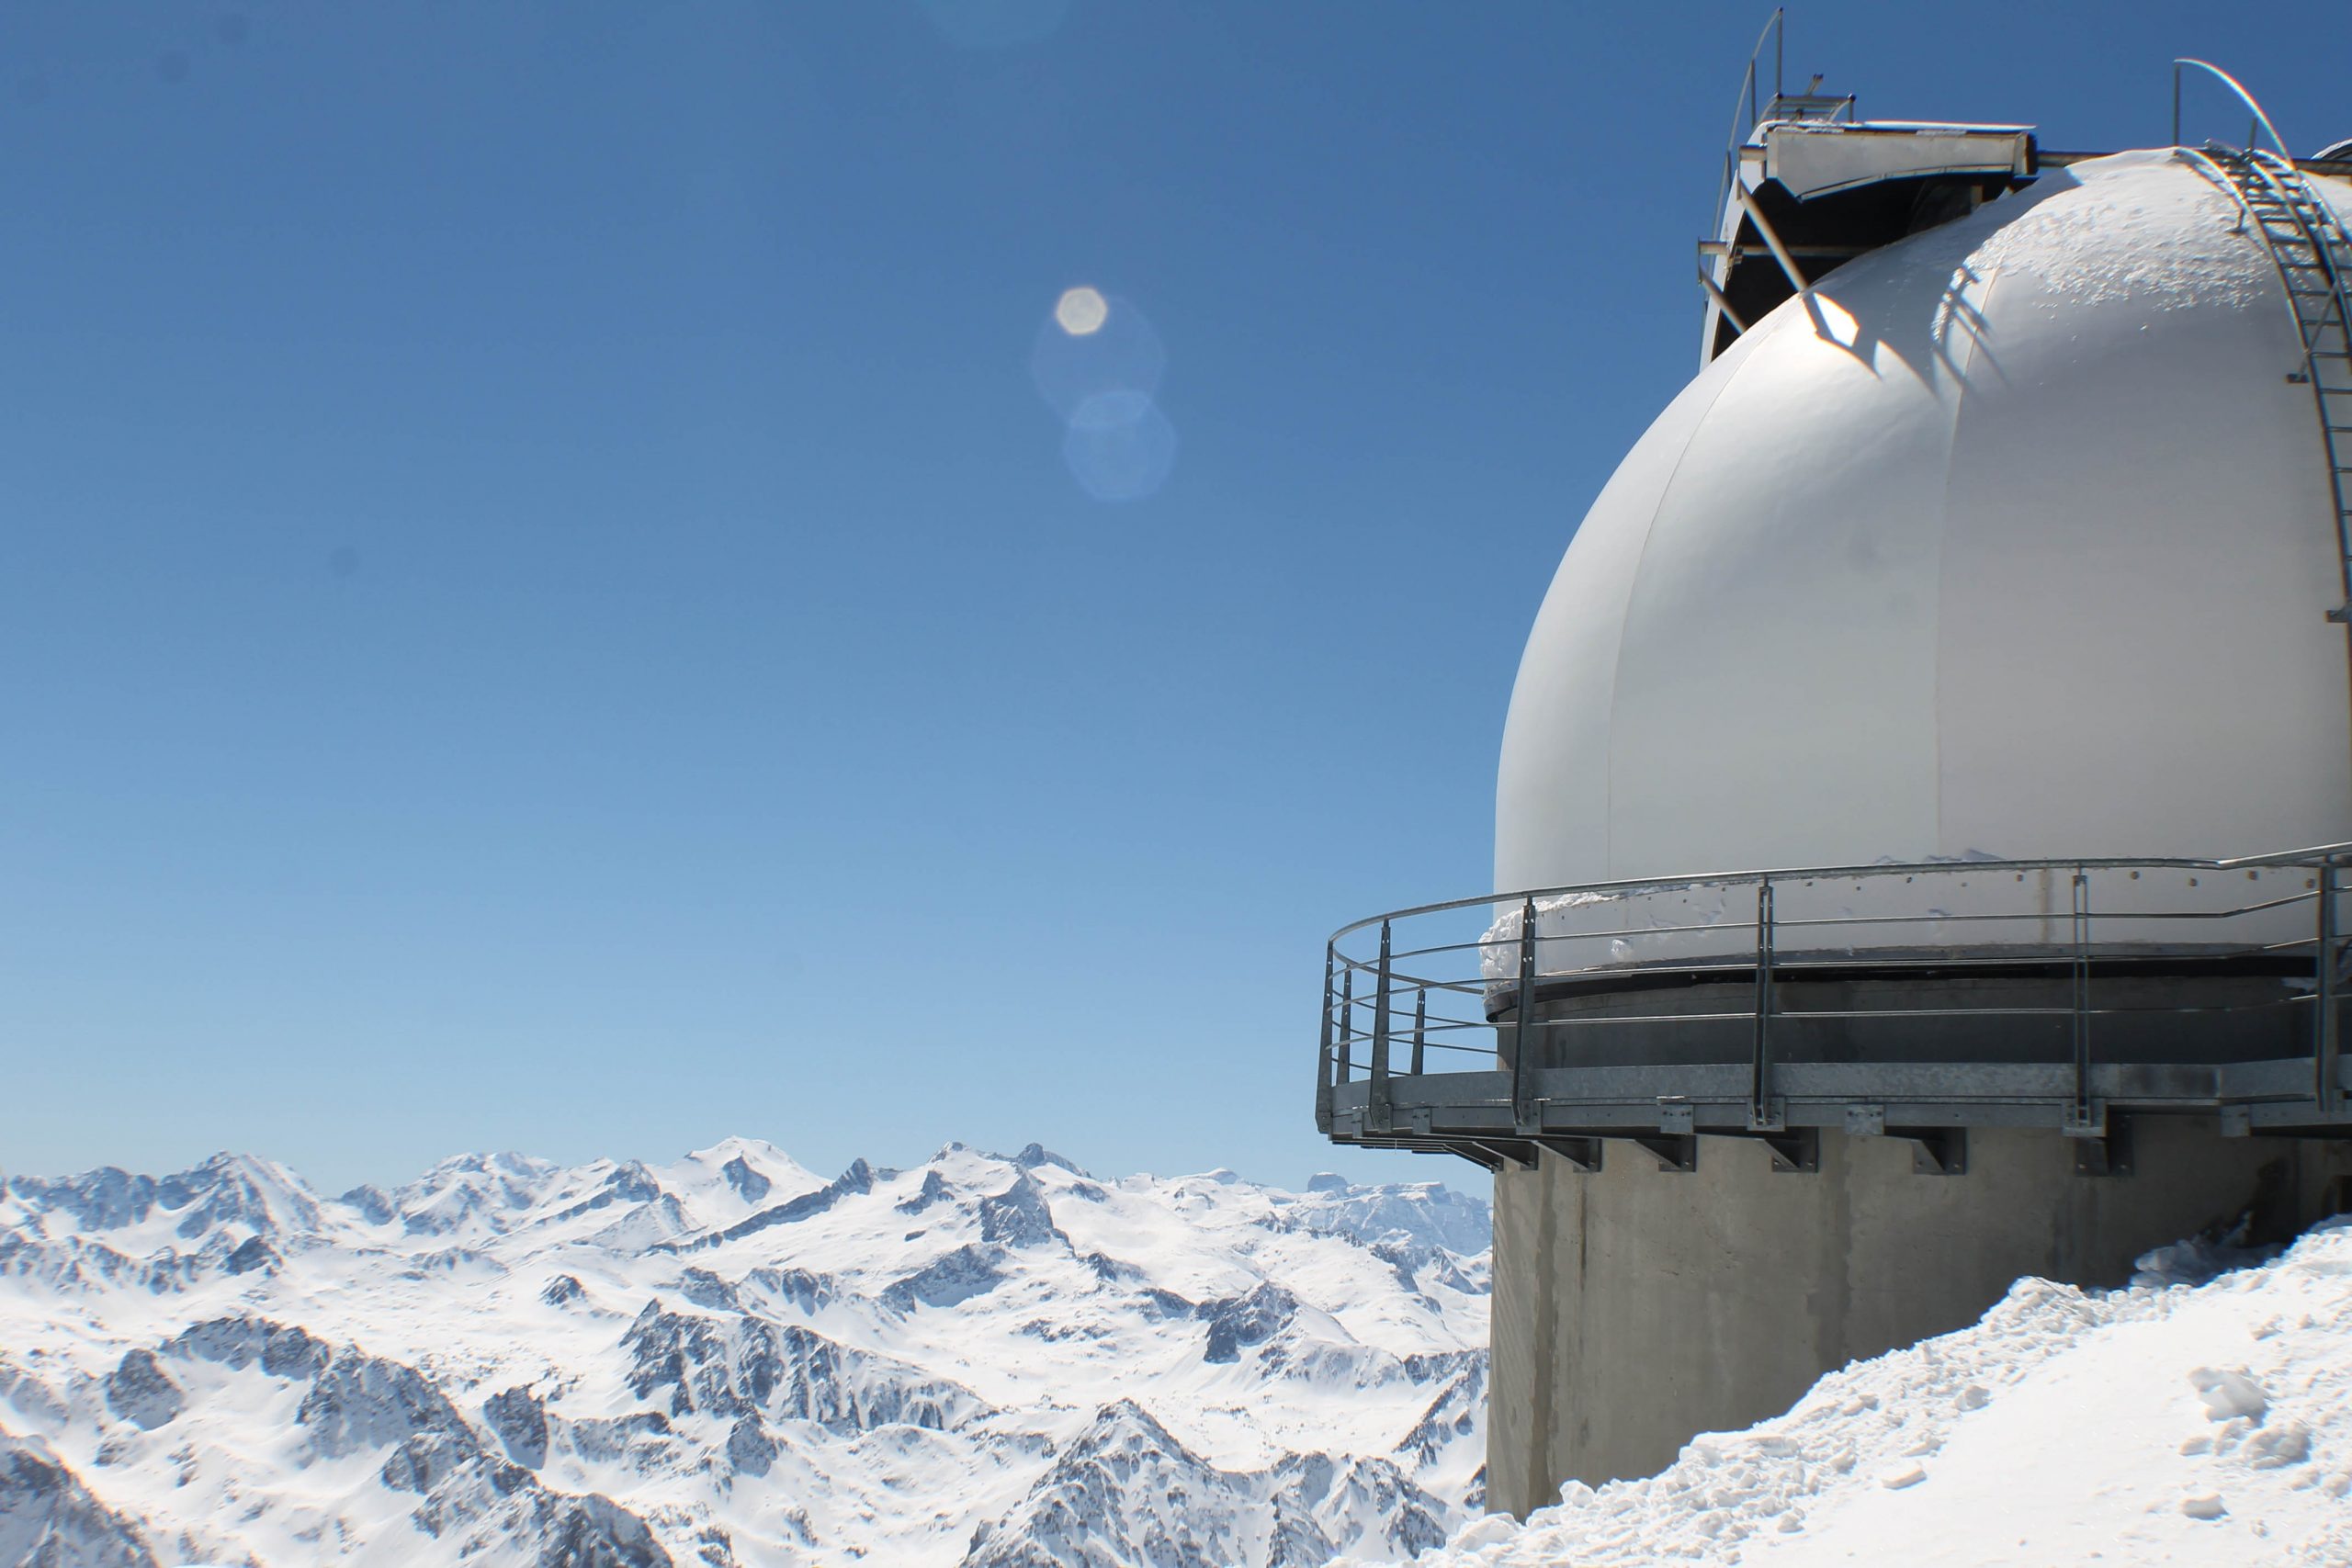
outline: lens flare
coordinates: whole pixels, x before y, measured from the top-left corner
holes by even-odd
[[[1064,422],[1063,461],[1084,493],[1100,502],[1135,502],[1155,494],[1167,483],[1177,457],[1177,433],[1154,400],[1167,362],[1164,347],[1146,316],[1129,300],[1084,285],[1066,289],[1037,330],[1030,361],[1033,378],[1041,396]]]
[[[1096,288],[1082,286],[1070,288],[1060,296],[1054,311],[1055,320],[1064,332],[1073,336],[1088,336],[1101,330],[1109,314],[1108,302]]]
[[[1066,422],[1089,397],[1128,389],[1156,396],[1165,367],[1165,352],[1159,338],[1141,311],[1124,297],[1106,296],[1092,287],[1080,287],[1066,292],[1038,326],[1031,355],[1032,377],[1040,395]]]
[[[1176,431],[1148,395],[1128,389],[1090,397],[1068,423],[1062,455],[1073,477],[1092,499],[1105,502],[1136,502],[1157,492],[1170,476],[1176,457]]]

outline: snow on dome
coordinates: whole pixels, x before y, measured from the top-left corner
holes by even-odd
[[[2295,333],[2274,266],[2230,197],[2170,152],[2137,152],[2046,173],[2031,189],[1849,263],[1769,315],[1692,381],[1628,454],[1576,534],[1531,634],[1510,708],[1498,784],[1497,887],[1514,888],[1714,871],[1960,856],[2233,855],[2352,839],[2352,742],[2345,631],[2324,618],[2343,599],[2325,465]],[[2352,213],[2352,186],[2314,178],[2339,210]]]

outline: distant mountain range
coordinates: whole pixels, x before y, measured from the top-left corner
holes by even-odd
[[[889,1564],[893,1568],[1201,1568],[1401,1560],[1442,1541],[1481,1506],[1489,1219],[1486,1204],[1434,1183],[1359,1188],[1325,1177],[1295,1194],[1232,1176],[1095,1178],[1035,1145],[1006,1157],[954,1145],[906,1171],[855,1165],[828,1182],[767,1144],[737,1138],[668,1166],[600,1161],[571,1168],[511,1154],[453,1158],[404,1187],[324,1197],[269,1161],[229,1155],[160,1179],[116,1170],[0,1183],[0,1563],[146,1568],[186,1562],[616,1565]]]

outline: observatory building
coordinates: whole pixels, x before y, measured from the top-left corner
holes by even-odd
[[[1574,535],[1528,640],[1501,741],[1493,893],[1369,919],[1338,932],[1328,959],[1316,1114],[1337,1142],[1466,1156],[1496,1172],[1489,1496],[1518,1514],[1555,1500],[1559,1484],[1653,1473],[1698,1431],[1742,1427],[1786,1409],[1826,1370],[1973,1322],[2021,1275],[2118,1285],[2145,1249],[2199,1233],[2271,1240],[2346,1203],[2346,869],[2352,864],[2352,143],[2298,160],[2229,78],[2190,62],[2186,84],[2256,126],[2244,147],[2215,142],[2096,155],[2044,150],[2030,128],[1864,121],[1849,99],[1746,88],[1713,235],[1700,245],[1701,370],[1624,457]]]

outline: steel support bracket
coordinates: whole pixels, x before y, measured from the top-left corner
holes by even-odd
[[[1772,1170],[1776,1173],[1815,1173],[1820,1167],[1818,1129],[1810,1127],[1753,1134],[1770,1152]]]
[[[1629,1140],[1650,1153],[1658,1162],[1661,1169],[1682,1173],[1694,1172],[1696,1168],[1698,1138],[1690,1134],[1645,1134],[1633,1135]]]
[[[1787,1130],[1786,1100],[1775,1096],[1764,1103],[1760,1114],[1756,1107],[1749,1108],[1747,1122],[1747,1130],[1754,1134],[1777,1134]]]
[[[2094,1140],[2108,1137],[2109,1120],[2107,1106],[2103,1101],[2093,1100],[2085,1111],[2071,1106],[2065,1111],[2061,1129],[2064,1136],[2076,1139]]]
[[[1960,1176],[1967,1173],[1967,1130],[1963,1127],[1905,1127],[1887,1129],[1887,1135],[1905,1139],[1912,1145],[1914,1175]]]
[[[1538,1165],[1538,1147],[1532,1142],[1508,1138],[1482,1138],[1475,1141],[1474,1145],[1490,1154],[1498,1163],[1490,1168],[1499,1169],[1506,1166],[1524,1170],[1534,1170]]]
[[[1845,1131],[1849,1136],[1873,1136],[1885,1134],[1887,1131],[1884,1106],[1877,1104],[1847,1105],[1844,1112]]]
[[[2127,1119],[2120,1116],[2110,1119],[2104,1135],[2079,1137],[2075,1145],[2075,1170],[2076,1175],[2089,1177],[2117,1177],[2132,1175],[2133,1168],[2132,1151]]]
[[[1599,1138],[1550,1135],[1535,1138],[1533,1142],[1578,1173],[1592,1173],[1601,1169],[1604,1141]]]
[[[1662,1096],[1657,1099],[1658,1130],[1663,1134],[1690,1134],[1695,1131],[1695,1109],[1687,1099],[1678,1096]]]

